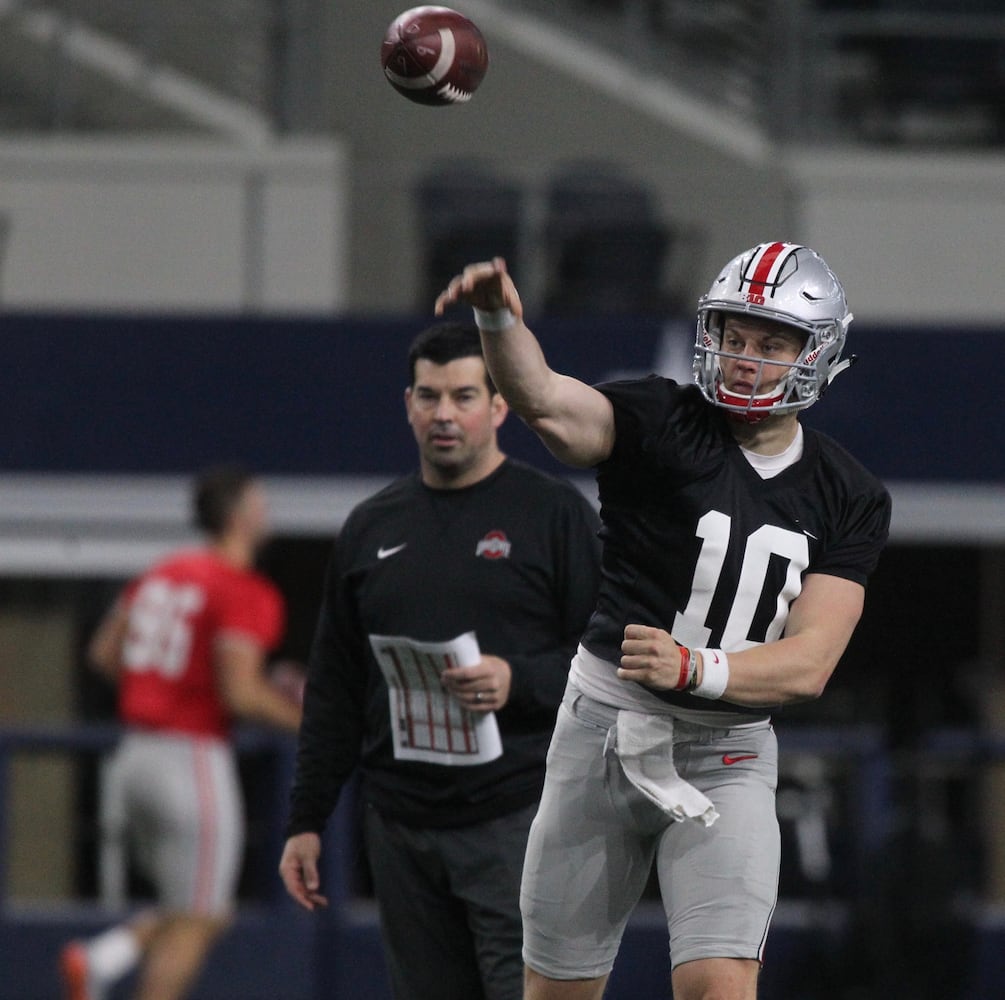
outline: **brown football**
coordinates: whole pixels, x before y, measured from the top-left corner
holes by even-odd
[[[381,47],[381,60],[385,75],[393,87],[410,100],[425,105],[450,105],[468,102],[486,74],[488,66],[488,50],[482,34],[472,21],[455,10],[440,6],[418,6],[405,11],[396,17],[388,27]]]

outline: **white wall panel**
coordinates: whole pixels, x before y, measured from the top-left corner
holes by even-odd
[[[344,307],[346,296],[346,160],[335,142],[283,143],[248,149],[213,142],[86,139],[0,143],[0,213],[7,225],[7,243],[0,278],[3,305],[9,308],[91,310],[230,310],[331,311]]]
[[[1005,283],[1000,280],[1002,255],[1005,251],[1005,156],[992,154],[955,155],[945,154],[830,154],[797,156],[790,161],[799,186],[800,238],[819,250],[842,279],[859,323],[1002,324],[1005,319]]]

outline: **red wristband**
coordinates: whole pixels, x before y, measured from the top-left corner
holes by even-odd
[[[680,658],[680,672],[678,682],[673,689],[678,691],[685,690],[688,686],[691,673],[691,653],[688,647],[682,645],[679,646]]]

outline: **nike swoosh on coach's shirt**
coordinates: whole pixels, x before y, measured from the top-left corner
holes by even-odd
[[[755,753],[736,755],[731,755],[727,753],[722,756],[722,763],[728,766],[746,760],[756,759],[759,755]]]
[[[380,560],[390,557],[403,549],[407,546],[407,542],[390,548],[379,547],[377,554],[377,558]]]

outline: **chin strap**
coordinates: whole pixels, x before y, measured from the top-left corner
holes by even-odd
[[[851,355],[834,366],[828,374],[826,384],[829,386],[836,376],[850,367],[859,360],[857,355]]]
[[[825,384],[825,388],[830,385],[837,375],[849,368],[858,360],[857,355],[851,355],[841,361],[832,368],[829,373]],[[848,312],[840,322],[842,334],[846,335],[849,327],[854,317],[852,313]]]

